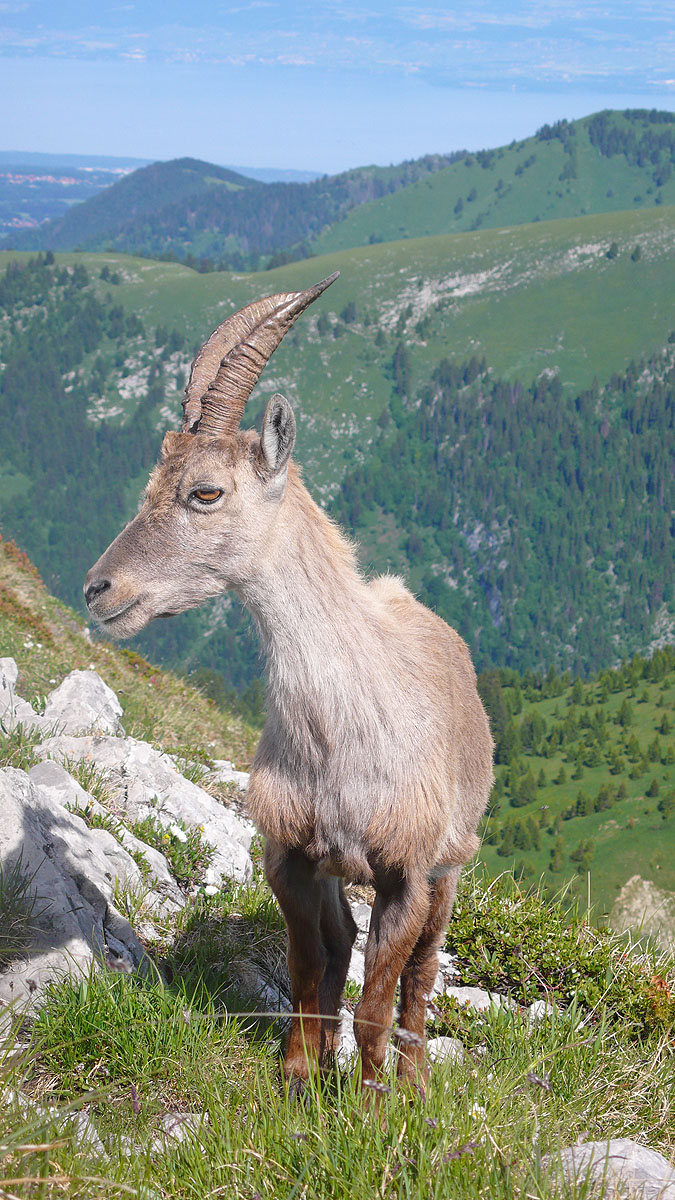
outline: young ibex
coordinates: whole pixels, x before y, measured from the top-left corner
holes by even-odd
[[[186,390],[182,431],[167,433],[140,510],[92,568],[85,583],[86,603],[100,626],[115,637],[133,636],[155,617],[178,613],[232,588],[254,616],[268,658],[267,718],[250,775],[247,807],[266,840],[265,871],[287,922],[294,1017],[285,1054],[285,1074],[296,1088],[334,1048],[340,1002],[356,931],[342,880],[372,883],[376,894],[365,956],[365,985],[354,1017],[364,1079],[374,1076],[384,1063],[397,981],[401,983],[400,1026],[410,1033],[397,1067],[401,1076],[423,1077],[425,1002],[435,980],[440,945],[452,905],[460,868],[477,851],[476,829],[492,785],[492,743],[467,647],[455,631],[415,600],[398,578],[363,579],[348,541],[310,497],[291,458],[296,424],[289,401],[275,394],[267,406],[260,436],[238,429],[245,404],[267,360],[300,313],[334,281],[334,275],[304,292],[275,295],[246,306],[219,326],[196,356]]]

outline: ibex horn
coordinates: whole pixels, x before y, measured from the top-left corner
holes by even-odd
[[[252,303],[230,316],[218,327],[199,351],[193,363],[183,402],[183,432],[197,432],[217,436],[235,432],[239,425],[249,396],[269,358],[298,317],[340,274],[336,271],[324,280],[301,292],[276,294]]]

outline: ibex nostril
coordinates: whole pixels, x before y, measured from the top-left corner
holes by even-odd
[[[106,579],[96,579],[89,584],[85,591],[85,600],[87,605],[90,606],[93,600],[99,595],[110,588],[110,581]]]

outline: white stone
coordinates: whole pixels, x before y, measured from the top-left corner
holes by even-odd
[[[75,735],[92,731],[117,735],[123,732],[121,720],[123,710],[115,693],[94,670],[73,670],[47,698],[44,714],[45,720],[65,734]]]
[[[365,975],[365,955],[361,950],[354,948],[351,953],[350,963],[347,974],[347,981],[357,984],[358,986],[363,987]]]
[[[142,885],[139,867],[106,830],[89,830],[81,818],[69,812],[38,788],[23,771],[7,768],[0,771],[0,860],[6,870],[19,862],[36,898],[26,937],[28,943],[24,956],[15,958],[0,974],[0,1004],[32,1005],[47,982],[65,975],[87,974],[95,961],[105,961],[109,947],[120,947],[132,966],[147,969],[146,953],[127,920],[114,905],[114,882]]]
[[[137,838],[122,822],[121,814],[109,811],[87,792],[67,771],[60,762],[45,760],[28,770],[29,777],[50,800],[65,807],[78,808],[99,816],[111,818],[117,822],[116,836],[124,849],[130,854],[143,854],[150,869],[149,891],[147,900],[148,908],[157,908],[162,915],[177,911],[184,905],[185,899],[172,874],[165,856],[158,850]]]
[[[340,1026],[338,1047],[336,1053],[337,1065],[344,1069],[351,1067],[358,1052],[358,1047],[354,1033],[354,1025],[353,1014],[344,1006],[338,1013],[341,1020]]]
[[[530,1024],[554,1016],[558,1014],[558,1010],[555,1005],[548,1001],[541,999],[532,1003],[527,1010],[527,1019]]]
[[[457,1039],[445,1035],[427,1040],[427,1054],[432,1063],[459,1063],[463,1061],[465,1053],[462,1043]]]
[[[627,1195],[644,1200],[675,1200],[675,1170],[663,1155],[630,1139],[619,1138],[606,1141],[589,1142],[562,1150],[559,1156],[550,1155],[543,1161],[559,1175],[561,1171],[565,1179],[580,1184],[590,1177],[594,1184],[607,1186],[607,1195]]]
[[[46,732],[52,732],[52,725],[35,712],[30,704],[16,694],[16,684],[18,676],[18,666],[13,658],[0,658],[0,719],[7,730],[11,730],[20,724],[27,729],[36,729]]]
[[[240,791],[244,792],[247,790],[250,778],[249,773],[237,770],[229,760],[214,760],[212,774],[219,782],[226,783],[234,783]]]
[[[169,756],[136,739],[105,736],[70,737],[59,736],[45,740],[35,753],[44,758],[86,760],[110,771],[110,785],[115,805],[124,820],[137,821],[150,816],[156,819],[166,828],[178,822],[198,828],[204,839],[214,847],[215,853],[203,882],[219,886],[229,877],[244,883],[252,874],[252,863],[248,853],[252,827],[202,789],[179,774]]]
[[[488,1011],[492,1005],[497,1006],[513,1007],[512,1003],[505,998],[496,993],[491,993],[476,987],[465,987],[447,986],[444,991],[445,996],[454,998],[461,1005],[473,1008],[477,1011]]]
[[[370,922],[372,914],[372,909],[367,903],[356,903],[351,905],[352,915],[357,926],[358,932],[355,941],[355,946],[360,950],[364,950],[367,940]]]

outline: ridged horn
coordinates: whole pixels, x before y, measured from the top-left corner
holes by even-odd
[[[216,329],[194,358],[183,402],[183,432],[197,432],[217,436],[235,432],[239,425],[249,396],[269,358],[298,317],[340,274],[336,271],[324,280],[301,292],[276,294],[251,303],[229,317]]]

